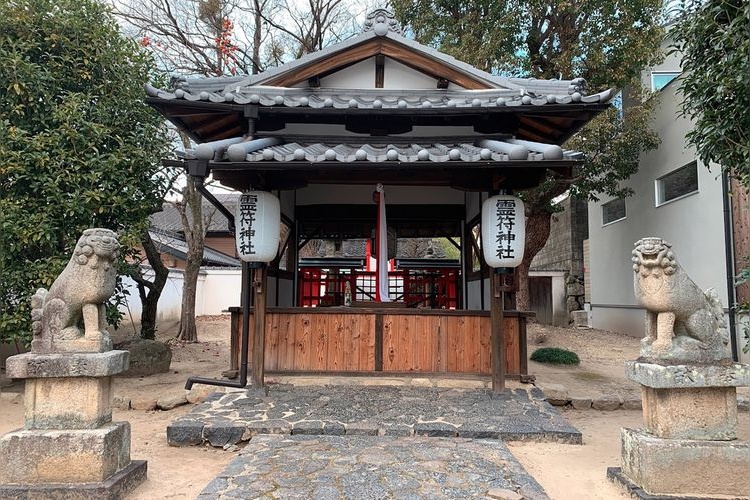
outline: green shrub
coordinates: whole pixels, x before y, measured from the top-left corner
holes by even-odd
[[[542,363],[556,364],[577,365],[581,362],[577,354],[571,351],[559,348],[544,347],[546,348],[539,348],[533,352],[530,359]]]

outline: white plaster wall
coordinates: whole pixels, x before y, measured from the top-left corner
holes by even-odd
[[[161,322],[166,321],[178,321],[180,317],[182,290],[184,278],[183,271],[176,269],[170,269],[167,281],[160,296],[157,313],[157,321]],[[142,306],[135,282],[130,277],[122,277],[125,289],[129,292],[125,305],[121,306],[120,310],[124,315],[122,320],[123,326],[127,327],[133,323],[140,324],[140,318],[142,310]],[[151,276],[147,273],[147,279],[151,279]]]
[[[229,306],[239,306],[241,286],[241,269],[210,269],[202,270],[198,279],[196,295],[196,315],[218,315]],[[168,279],[158,303],[157,322],[178,321],[180,317],[183,284],[184,278],[182,270],[172,270],[169,273]],[[125,287],[130,293],[127,300],[127,305],[120,307],[123,314],[123,326],[127,327],[133,323],[139,324],[142,307],[135,282],[127,277],[122,277]]]
[[[297,191],[297,205],[332,204],[372,204],[372,194],[375,189],[375,185],[370,186],[364,185],[348,185],[327,184],[323,185],[310,185]],[[386,204],[464,204],[464,192],[446,187],[420,187],[416,189],[412,186],[395,186],[385,185],[385,196]]]
[[[375,57],[374,56],[320,79],[320,87],[325,88],[350,89],[370,89],[375,88]],[[413,69],[393,59],[386,57],[384,63],[384,74],[383,89],[428,89],[433,90],[437,88],[437,80],[419,71]],[[451,89],[460,89],[460,86],[452,85]],[[306,83],[298,86],[306,87]]]
[[[232,306],[240,306],[241,280],[241,268],[235,269],[210,269],[202,271],[201,275],[202,281],[202,288],[200,297],[201,307],[198,307],[198,299],[196,305],[196,315],[213,315],[222,314],[222,311]]]
[[[339,88],[346,89],[369,88],[375,88],[375,57],[371,57],[353,65],[320,79],[320,86],[323,88]]]
[[[384,67],[384,88],[389,89],[425,89],[434,90],[437,86],[437,80],[425,74],[415,70],[392,59],[386,57]]]
[[[684,137],[691,127],[689,120],[677,116],[678,98],[675,94],[676,85],[669,85],[661,94],[661,102],[655,114],[654,128],[661,136],[662,142],[658,149],[643,156],[639,171],[627,183],[636,191],[633,197],[626,199],[626,219],[603,227],[601,205],[610,199],[604,198],[599,202],[589,203],[589,225],[591,298],[594,327],[641,334],[643,327],[643,313],[639,310],[626,310],[614,308],[625,306],[636,307],[632,283],[633,275],[630,259],[634,242],[643,237],[650,236],[661,237],[672,243],[678,261],[701,289],[715,287],[726,308],[727,296],[721,177],[717,168],[710,172],[703,164],[698,164],[699,192],[657,207],[655,205],[655,179],[676,169],[695,159],[695,151],[684,147]]]

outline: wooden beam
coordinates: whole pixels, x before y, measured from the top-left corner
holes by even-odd
[[[550,137],[543,136],[532,131],[524,127],[523,123],[518,129],[517,136],[519,139],[523,139],[535,141],[544,143],[548,143],[553,142]]]
[[[384,72],[385,56],[381,54],[377,54],[375,58],[375,88],[384,88]]]
[[[375,318],[375,371],[383,371],[383,332],[384,328],[383,323],[383,313],[376,313]]]
[[[504,391],[505,387],[505,355],[504,351],[505,337],[503,329],[504,297],[504,293],[501,289],[500,279],[500,275],[493,270],[490,276],[491,286],[491,306],[490,310],[491,320],[491,366],[492,392],[498,394]]]
[[[253,388],[264,388],[265,339],[265,326],[267,295],[267,268],[266,264],[260,264],[262,265],[254,270],[254,278],[253,289],[255,294],[254,301],[254,325],[253,348],[253,356],[251,370],[251,384]]]
[[[325,74],[329,74],[334,70],[345,67],[373,56],[382,55],[390,57],[407,66],[438,79],[442,78],[468,89],[490,89],[491,85],[470,75],[455,69],[399,43],[386,38],[382,39],[378,38],[369,40],[357,46],[346,49],[321,60],[313,62],[292,72],[282,74],[263,83],[269,86],[291,87],[312,77]]]
[[[324,59],[300,68],[293,72],[286,73],[282,74],[263,83],[263,85],[271,86],[292,87],[297,84],[308,79],[322,74],[329,73],[333,70],[342,66],[361,61],[380,53],[380,43],[374,42],[366,43],[332,55]]]
[[[460,86],[469,89],[488,89],[493,87],[489,84],[448,66],[429,57],[389,39],[382,40],[382,47],[381,51],[385,56],[390,57],[405,65],[423,73],[432,75],[437,79],[443,78]]]

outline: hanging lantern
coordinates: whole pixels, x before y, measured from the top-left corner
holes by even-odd
[[[520,265],[524,253],[525,231],[525,215],[523,202],[519,198],[509,195],[496,195],[486,200],[482,206],[482,218],[481,223],[483,255],[486,263],[492,268],[512,268]]]
[[[239,258],[247,262],[271,262],[278,254],[280,235],[280,204],[278,198],[268,192],[260,191],[252,191],[241,194],[238,204],[235,217],[236,233],[236,247]]]

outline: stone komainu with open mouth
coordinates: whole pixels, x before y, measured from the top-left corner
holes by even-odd
[[[647,360],[673,362],[708,363],[730,358],[729,335],[724,318],[724,313],[718,294],[711,288],[704,292],[694,283],[677,262],[670,243],[655,236],[638,240],[633,251],[634,289],[637,302],[646,309],[646,334],[641,344],[641,356]]]
[[[73,255],[66,267],[48,290],[41,288],[32,296],[32,325],[34,336],[31,349],[36,352],[71,351],[88,351],[101,352],[111,349],[111,343],[106,332],[106,317],[104,304],[115,291],[117,272],[115,264],[120,246],[115,232],[108,229],[96,228],[85,230],[76,245]]]

